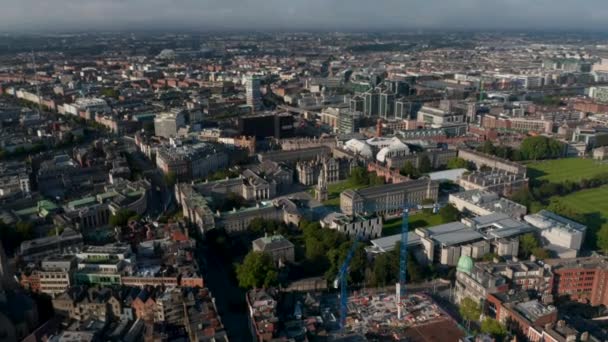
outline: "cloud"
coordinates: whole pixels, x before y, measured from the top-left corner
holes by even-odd
[[[180,29],[285,29],[362,30],[388,28],[445,28],[540,29],[608,29],[608,22],[603,20],[608,12],[608,3],[604,0],[421,0],[102,0],[0,0],[0,30],[63,30]]]

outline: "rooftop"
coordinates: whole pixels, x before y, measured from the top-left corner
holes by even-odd
[[[480,189],[476,189],[457,193],[450,194],[451,197],[457,198],[477,206],[490,212],[503,213],[513,217],[520,215],[517,213],[526,212],[526,207],[513,201],[501,197],[496,193]]]
[[[525,216],[524,218],[527,222],[540,229],[546,229],[553,228],[562,229],[571,232],[577,231],[584,232],[588,228],[584,225],[546,210],[542,210],[537,213]]]
[[[426,233],[430,237],[442,245],[446,246],[450,246],[483,239],[483,235],[477,231],[466,226],[462,223],[458,222],[454,222],[419,230]]]
[[[270,251],[278,249],[293,248],[294,245],[287,239],[281,235],[275,235],[271,236],[268,236],[257,239],[252,242],[254,246],[258,247],[259,250],[264,251]]]
[[[538,319],[544,316],[554,313],[557,309],[552,305],[546,306],[541,303],[537,300],[532,300],[526,302],[520,303],[515,305],[515,309],[527,319],[531,322],[535,322]]]

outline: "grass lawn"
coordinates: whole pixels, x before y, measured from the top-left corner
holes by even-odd
[[[608,172],[608,163],[603,163],[595,161],[591,159],[573,158],[569,158],[565,159],[561,159],[533,162],[527,165],[528,167],[528,174],[530,178],[545,180],[556,183],[566,181],[578,181],[582,179],[589,179],[599,174]]]
[[[598,188],[579,191],[563,197],[557,197],[561,203],[575,211],[586,216],[588,224],[593,228],[597,228],[608,219],[608,192],[608,186],[604,186]]]
[[[421,211],[415,214],[409,216],[409,230],[420,228],[429,227],[439,225],[443,223],[441,216],[437,214],[428,214]],[[388,236],[398,234],[401,232],[402,218],[397,218],[395,219],[388,220],[383,223],[382,236]]]
[[[327,206],[331,206],[340,207],[340,193],[348,189],[354,189],[352,190],[361,189],[367,187],[367,185],[357,185],[347,179],[347,180],[330,184],[328,186],[328,200],[322,203]],[[314,188],[313,193],[314,195]]]

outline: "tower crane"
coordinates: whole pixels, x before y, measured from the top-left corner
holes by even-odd
[[[407,259],[408,255],[407,247],[408,243],[409,221],[409,211],[412,209],[419,209],[420,205],[414,205],[406,204],[405,206],[395,207],[391,207],[383,206],[383,211],[388,211],[396,209],[402,209],[402,222],[400,242],[400,260],[399,281],[397,284],[397,298],[398,318],[401,319],[402,315],[402,304],[406,294]],[[359,242],[359,237],[356,237],[354,242],[341,266],[335,283],[335,287],[340,287],[340,329],[343,331],[345,327],[347,313],[348,293],[347,285],[348,269],[353,256]],[[438,204],[434,204],[434,211],[438,208]]]

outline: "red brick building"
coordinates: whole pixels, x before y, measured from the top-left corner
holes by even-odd
[[[550,266],[553,273],[551,281],[552,291],[555,296],[569,296],[570,299],[589,303],[593,306],[604,305],[608,305],[608,259],[600,256],[595,257],[579,258],[566,260],[558,259],[547,260],[546,264]]]

